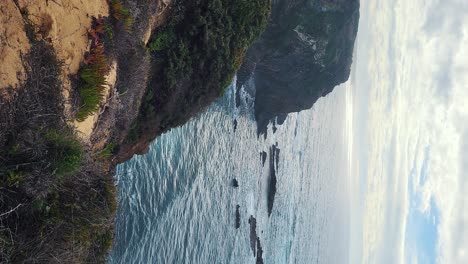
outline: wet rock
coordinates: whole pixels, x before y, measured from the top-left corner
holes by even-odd
[[[256,240],[257,244],[256,242],[257,247],[256,264],[262,264],[264,263],[262,255],[263,255],[263,250],[261,246],[261,242],[259,237],[258,236]]]
[[[239,187],[239,185],[237,179],[234,178],[231,182],[231,185],[235,188]]]
[[[267,155],[267,153],[265,151],[261,151],[263,152],[260,152],[260,156],[262,161],[262,165],[263,167],[266,161]]]
[[[263,250],[261,244],[260,238],[258,237],[256,232],[257,224],[256,218],[251,215],[248,221],[250,225],[250,246],[254,256],[256,260],[256,264],[263,264]]]
[[[277,183],[276,170],[278,169],[279,155],[279,150],[276,145],[272,145],[272,147],[270,147],[270,154],[269,165],[270,175],[268,187],[267,208],[268,206],[268,216],[270,216],[272,212],[274,202],[274,198],[277,190]]]
[[[236,208],[236,212],[235,227],[237,230],[240,226],[240,205],[237,205]]]
[[[257,225],[256,218],[251,215],[248,221],[248,222],[250,226],[250,246],[254,256],[256,256],[256,241],[257,237],[256,228]]]

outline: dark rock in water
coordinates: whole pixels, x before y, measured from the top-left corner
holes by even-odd
[[[235,188],[239,187],[239,185],[237,179],[233,179],[231,183],[231,185]]]
[[[263,255],[263,250],[261,246],[260,238],[258,236],[256,240],[257,244],[256,242],[257,247],[256,264],[262,264],[264,263],[262,255]]]
[[[287,117],[287,114],[278,114],[277,117],[276,121],[277,125],[282,125],[285,121]]]
[[[257,225],[255,217],[254,217],[251,215],[248,221],[248,222],[250,225],[250,246],[254,256],[256,256],[256,238],[257,240],[256,225]]]
[[[278,128],[278,126],[282,125],[285,121],[287,117],[287,114],[278,114],[278,115],[274,121],[273,120],[273,125],[272,127],[273,133],[277,133],[276,132]]]
[[[260,152],[261,162],[262,160],[262,166],[264,166],[267,156],[267,153],[265,151],[261,151],[263,152]]]
[[[279,158],[279,152],[280,150],[275,146],[277,145],[272,145],[272,147],[270,147],[270,152],[269,165],[270,175],[268,187],[267,208],[268,206],[268,216],[270,216],[272,212],[274,201],[274,199],[277,189],[276,185],[277,183],[276,171],[278,166]],[[276,167],[275,165],[276,162]]]
[[[234,127],[234,131],[236,131],[238,124],[237,118],[236,120],[235,118],[233,124]]]
[[[256,230],[257,226],[257,222],[255,218],[251,215],[248,221],[250,225],[250,246],[253,253],[254,257],[256,257],[256,264],[263,264],[263,250],[261,244],[260,238],[257,235]]]
[[[268,212],[268,216],[271,216],[272,211],[274,202],[274,198],[276,193],[276,188],[277,180],[274,169],[272,172],[271,172],[269,185],[268,190]]]
[[[260,39],[250,47],[242,65],[238,72],[237,86],[240,87],[253,76],[256,88],[255,105],[255,114],[259,134],[265,133],[268,123],[278,117],[284,120],[287,113],[298,112],[310,108],[321,97],[331,92],[335,86],[346,81],[349,77],[351,67],[353,50],[358,27],[359,15],[359,0],[278,0],[273,2],[270,21]]]
[[[240,205],[237,205],[236,208],[236,212],[235,227],[237,230],[240,226]]]

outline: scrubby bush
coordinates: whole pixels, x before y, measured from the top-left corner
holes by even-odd
[[[140,108],[140,114],[129,134],[126,142],[133,142],[132,139],[139,138],[144,134],[159,133],[183,123],[196,113],[200,111],[224,92],[241,64],[248,47],[265,29],[270,11],[271,0],[179,0],[174,2],[172,11],[165,26],[157,29],[153,34],[147,47],[152,55],[152,78]],[[147,132],[156,130],[157,132]]]
[[[108,159],[111,157],[116,146],[116,144],[112,143],[110,143],[103,149],[96,154],[96,157],[103,160]]]
[[[119,0],[112,0],[110,4],[111,10],[111,14],[116,20],[124,22],[123,23],[124,27],[127,32],[130,32],[134,22],[134,19],[130,12],[130,10],[123,5]]]
[[[203,88],[199,86],[218,87],[218,91],[222,92],[233,76],[235,72],[240,66],[243,57],[249,45],[263,31],[266,26],[270,8],[270,0],[243,0],[237,1],[221,0],[217,1],[209,0],[182,0],[177,3],[180,7],[170,17],[167,27],[155,33],[149,45],[149,49],[157,54],[158,60],[162,60],[166,90],[175,85],[175,80],[191,77],[194,89]]]
[[[113,40],[114,38],[114,30],[112,25],[108,23],[106,23],[104,29],[105,34],[106,36],[109,40]]]
[[[63,113],[62,87],[60,80],[61,66],[52,47],[43,42],[33,41],[29,54],[24,57],[27,79],[8,101],[0,96],[0,263],[104,263],[111,244],[113,233],[113,217],[116,209],[115,188],[111,176],[100,168],[99,163],[92,163],[88,154],[84,152],[80,143],[65,120]]]
[[[50,162],[53,169],[53,173],[61,177],[67,176],[76,173],[80,167],[83,156],[83,150],[80,142],[76,138],[73,134],[68,131],[63,131],[60,133],[56,130],[49,130],[45,135],[46,142],[48,151],[48,159]]]
[[[175,38],[174,32],[172,31],[163,31],[159,33],[158,33],[154,36],[153,37],[149,43],[148,47],[151,52],[156,52],[161,51],[170,47],[170,45],[174,42]]]
[[[104,50],[104,44],[100,42],[99,35],[95,35],[91,49],[91,52],[85,57],[86,64],[80,69],[79,74],[80,80],[78,89],[82,103],[76,115],[76,120],[80,122],[84,121],[87,117],[92,115],[99,109],[100,105],[104,98],[104,94],[105,86],[107,85],[105,77],[109,71],[109,63]],[[105,28],[103,26],[101,35],[105,32]],[[95,29],[92,33],[99,33]],[[104,25],[102,21],[99,25]]]

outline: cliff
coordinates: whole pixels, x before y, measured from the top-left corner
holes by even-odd
[[[357,32],[359,17],[359,0],[280,0],[273,3],[271,19],[261,38],[250,47],[238,75],[237,85],[239,89],[249,78],[253,77],[256,86],[255,107],[255,115],[258,125],[258,133],[266,133],[267,124],[278,118],[278,124],[290,113],[308,109],[321,97],[331,92],[335,86],[346,81],[349,77],[354,44]]]
[[[135,154],[145,153],[152,140],[169,129],[183,124],[222,94],[240,66],[248,46],[264,31],[270,11],[270,0],[254,0],[234,2],[227,0],[110,0],[91,1],[71,0],[53,1],[9,0],[0,4],[0,136],[0,263],[105,263],[108,250],[112,247],[114,217],[117,206],[113,176],[116,163],[127,161]]]
[[[84,2],[80,0],[49,1],[14,0],[1,2],[0,11],[0,123],[0,246],[0,262],[81,263],[100,263],[106,261],[106,254],[112,244],[114,215],[117,208],[113,172],[115,165],[130,159],[133,155],[147,152],[151,141],[161,134],[188,121],[222,94],[238,70],[240,84],[254,75],[257,88],[255,113],[261,132],[274,117],[284,117],[288,113],[308,108],[320,97],[331,91],[335,85],[348,79],[352,51],[358,20],[358,1],[292,1],[248,0],[105,0]],[[276,188],[276,179],[273,174],[268,197],[270,215]],[[257,256],[260,263],[262,251],[258,238],[251,235],[251,247],[257,239]],[[266,28],[266,33],[249,49]],[[264,152],[262,162],[267,159]]]
[[[116,163],[126,161],[135,154],[143,154],[147,152],[150,144],[157,136],[173,128],[183,124],[210,105],[213,101],[223,94],[225,89],[230,83],[241,64],[246,51],[250,44],[261,34],[266,26],[268,17],[270,13],[270,0],[255,0],[234,2],[227,0],[216,1],[204,0],[180,0],[172,10],[165,25],[153,30],[147,47],[151,53],[150,71],[147,88],[140,103],[138,116],[132,123],[124,140],[120,141],[118,154],[115,159]]]

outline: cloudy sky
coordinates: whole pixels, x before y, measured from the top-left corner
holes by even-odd
[[[350,160],[351,200],[350,263],[468,263],[468,0],[361,0],[361,16],[353,68],[347,100],[350,113],[347,117],[351,147]]]

